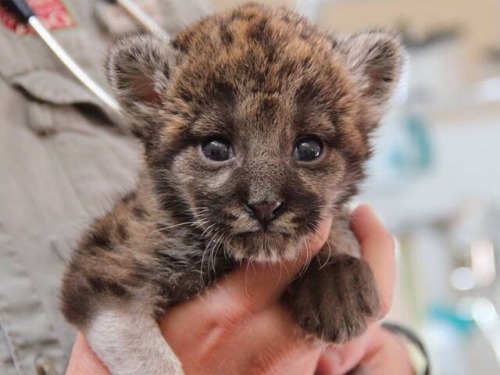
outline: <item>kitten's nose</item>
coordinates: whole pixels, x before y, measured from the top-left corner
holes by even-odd
[[[268,203],[269,202],[254,204],[247,203],[247,206],[251,212],[262,224],[266,224],[272,220],[276,217],[276,211],[283,203],[279,201]]]

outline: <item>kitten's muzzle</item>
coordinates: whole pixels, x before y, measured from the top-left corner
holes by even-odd
[[[263,226],[265,228],[270,222],[278,217],[280,212],[280,208],[282,207],[283,203],[282,201],[277,201],[273,202],[265,202],[261,203],[253,204],[246,202],[246,209],[249,214],[260,222]]]

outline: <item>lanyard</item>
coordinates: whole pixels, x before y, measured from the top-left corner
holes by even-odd
[[[17,18],[22,22],[30,25],[33,29],[56,56],[80,82],[114,112],[120,113],[119,103],[103,89],[87,74],[53,37],[40,21],[31,8],[24,0],[0,0],[0,4],[14,13]],[[165,41],[169,40],[168,34],[158,25],[139,7],[131,0],[106,0],[109,2],[118,4],[138,23],[149,32]]]

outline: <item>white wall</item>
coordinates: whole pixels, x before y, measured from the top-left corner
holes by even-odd
[[[500,103],[497,110],[481,111],[456,110],[456,115],[452,116],[430,119],[433,148],[435,155],[434,165],[430,171],[398,190],[391,191],[387,194],[370,191],[370,178],[364,187],[366,192],[361,198],[370,201],[388,224],[394,227],[409,221],[418,221],[438,218],[450,213],[462,202],[469,199],[488,199],[500,205]]]

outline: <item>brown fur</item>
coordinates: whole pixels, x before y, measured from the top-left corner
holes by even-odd
[[[62,310],[68,320],[81,327],[88,325],[104,306],[120,306],[139,299],[157,317],[169,306],[190,297],[242,260],[276,261],[295,258],[304,238],[315,230],[322,217],[329,215],[336,217],[328,243],[303,276],[293,282],[284,298],[304,330],[328,341],[342,342],[362,333],[366,327],[366,318],[377,315],[378,301],[370,270],[358,256],[357,244],[349,230],[343,207],[355,193],[364,175],[364,163],[370,155],[369,136],[378,123],[397,80],[402,62],[402,52],[397,38],[378,32],[369,32],[347,37],[330,36],[292,12],[250,4],[224,14],[209,17],[180,32],[169,46],[148,36],[138,36],[119,41],[110,52],[107,67],[109,80],[135,133],[145,144],[145,169],[137,190],[119,201],[112,211],[96,221],[82,239],[65,274],[62,291]],[[211,162],[202,156],[199,145],[214,137],[222,137],[231,143],[235,158],[221,163]],[[323,143],[323,154],[312,163],[299,162],[292,157],[295,141],[311,134]],[[248,205],[283,202],[265,231],[248,211]]]

